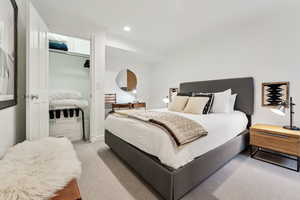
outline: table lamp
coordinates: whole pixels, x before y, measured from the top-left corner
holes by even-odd
[[[168,96],[162,99],[162,100],[168,107],[168,105],[170,102],[169,98],[168,97]]]
[[[295,114],[294,109],[295,103],[293,103],[293,99],[291,96],[289,102],[284,101],[280,103],[277,107],[271,109],[271,111],[272,111],[277,114],[283,116],[285,116],[286,112],[286,108],[288,107],[289,104],[290,112],[290,125],[284,126],[283,128],[291,130],[300,130],[300,128],[293,125],[294,115]]]

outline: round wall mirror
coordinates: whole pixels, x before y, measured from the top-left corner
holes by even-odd
[[[116,82],[119,88],[124,91],[130,92],[136,89],[137,87],[137,78],[135,74],[131,71],[127,69],[123,69],[125,70],[120,71],[117,76],[116,78]]]

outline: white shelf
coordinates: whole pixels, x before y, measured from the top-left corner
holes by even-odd
[[[49,49],[49,52],[57,53],[66,55],[78,57],[82,57],[88,59],[90,58],[90,55],[86,54],[79,53],[66,51],[59,50],[53,49]]]

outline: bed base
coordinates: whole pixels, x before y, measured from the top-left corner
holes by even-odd
[[[214,149],[199,157],[179,169],[173,170],[161,164],[158,159],[140,150],[124,141],[107,130],[105,132],[105,143],[111,148],[113,152],[159,193],[165,200],[177,200],[181,198],[190,191],[215,172],[233,158],[248,147],[249,141],[249,131],[246,130],[231,140],[215,149]]]

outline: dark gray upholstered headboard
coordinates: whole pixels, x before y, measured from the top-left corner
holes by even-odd
[[[235,109],[235,110],[239,110],[244,112],[245,113],[249,116],[253,115],[254,109],[254,81],[252,77],[246,77],[244,78],[225,79],[217,80],[202,81],[181,83],[180,86],[180,92],[186,93],[191,92],[203,92],[207,93],[212,92],[221,92],[230,88],[231,88],[233,93],[237,93],[238,95],[236,100]]]

